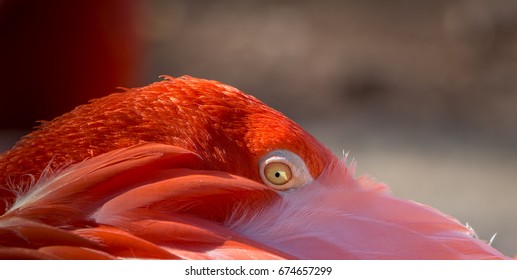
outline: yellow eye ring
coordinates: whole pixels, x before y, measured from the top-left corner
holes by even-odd
[[[292,173],[291,168],[287,164],[280,162],[274,162],[267,164],[264,169],[264,175],[267,180],[272,184],[277,185],[283,185],[289,182],[292,178]]]

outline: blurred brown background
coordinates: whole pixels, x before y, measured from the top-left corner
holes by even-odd
[[[517,2],[508,0],[484,1],[417,1],[401,0],[379,1],[165,1],[49,1],[0,1],[0,82],[1,86],[0,117],[1,135],[0,150],[6,150],[39,120],[49,120],[92,98],[112,93],[117,86],[141,86],[157,80],[160,74],[176,76],[185,74],[222,81],[257,97],[295,120],[338,154],[348,151],[359,162],[359,173],[365,172],[390,185],[395,195],[431,205],[471,225],[482,239],[488,239],[497,232],[493,246],[513,257],[517,251],[517,211],[514,202],[517,197],[517,24]]]

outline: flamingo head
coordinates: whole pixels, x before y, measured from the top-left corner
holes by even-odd
[[[39,176],[46,165],[50,164],[54,168],[66,164],[78,162],[109,151],[141,143],[162,143],[184,148],[203,158],[203,169],[226,171],[238,175],[282,189],[305,183],[319,176],[330,163],[336,160],[335,156],[325,147],[293,121],[251,96],[245,94],[234,88],[214,81],[210,81],[184,76],[179,78],[169,78],[145,87],[114,94],[82,106],[49,122],[44,122],[40,128],[22,139],[13,150],[7,152],[3,159],[11,164],[4,164],[5,170],[1,176],[7,174],[17,183],[19,175],[28,174]],[[278,165],[281,169],[273,183],[268,180],[275,171],[271,168]],[[263,170],[267,164],[278,160],[285,163],[270,164],[265,175]],[[287,181],[286,176],[294,176],[294,181],[286,185],[282,180]],[[287,170],[291,168],[300,174],[286,174],[282,167]]]

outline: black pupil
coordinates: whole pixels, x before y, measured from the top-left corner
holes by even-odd
[[[280,176],[280,172],[276,172],[275,175],[276,178],[279,178]]]

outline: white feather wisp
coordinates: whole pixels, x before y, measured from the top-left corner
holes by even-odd
[[[258,213],[249,213],[239,219],[229,221],[228,227],[252,239],[302,259],[498,259],[506,257],[485,243],[473,237],[471,229],[467,228],[454,219],[430,207],[410,201],[399,199],[392,196],[387,186],[376,182],[365,175],[355,179],[352,172],[346,167],[345,160],[334,164],[312,183],[301,188],[283,193],[280,201]]]

